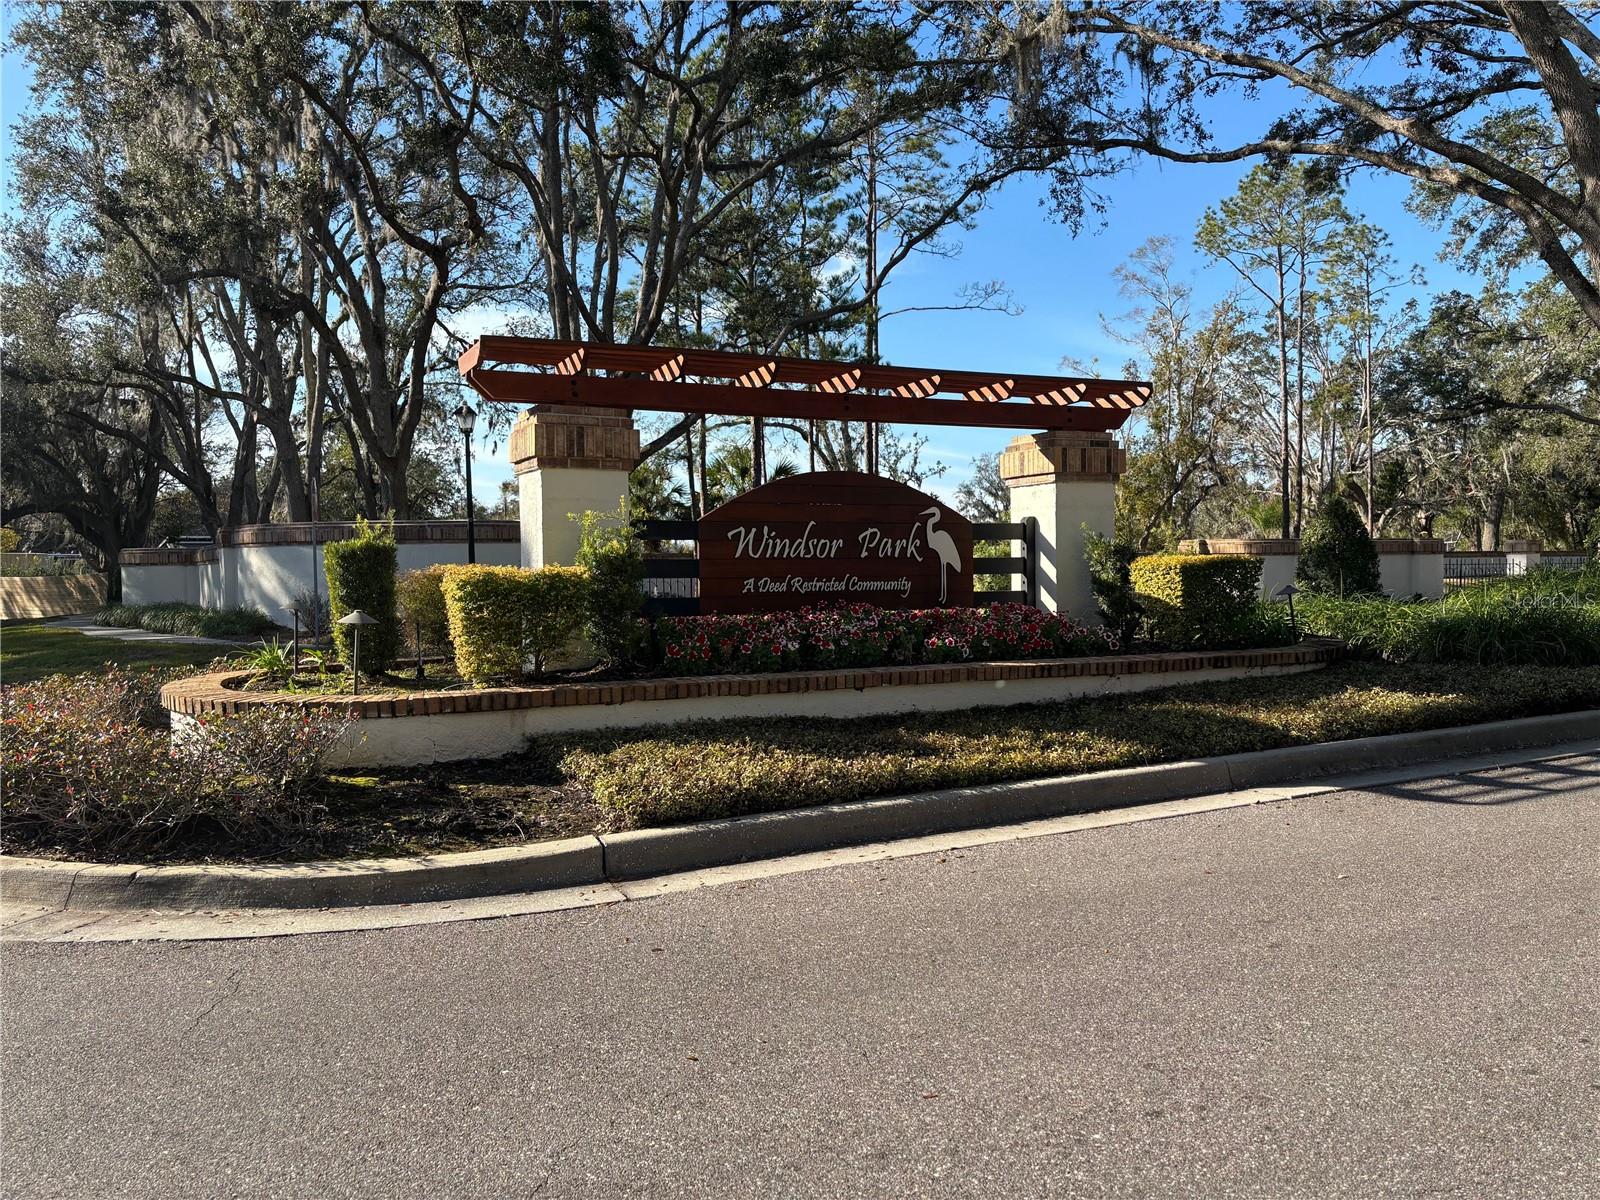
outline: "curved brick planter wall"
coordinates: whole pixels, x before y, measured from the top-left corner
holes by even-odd
[[[850,717],[905,712],[1022,704],[1084,696],[1134,692],[1185,683],[1298,672],[1323,667],[1340,655],[1340,644],[1321,640],[1281,649],[1157,654],[832,671],[678,678],[599,684],[561,684],[420,694],[387,693],[357,698],[293,696],[243,692],[229,686],[246,678],[234,670],[169,683],[160,693],[180,737],[192,731],[193,718],[265,705],[328,706],[356,718],[338,761],[342,766],[402,766],[500,756],[519,751],[530,735],[599,728],[662,725],[694,720],[781,716]]]

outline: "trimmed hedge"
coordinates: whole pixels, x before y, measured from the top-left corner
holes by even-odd
[[[570,646],[589,612],[589,574],[581,567],[551,566],[529,570],[514,566],[447,566],[441,585],[459,674],[475,682],[519,676],[531,660],[535,674],[543,670],[550,658]]]
[[[535,760],[590,790],[613,828],[636,828],[859,800],[958,786],[969,786],[1403,732],[1600,706],[1600,668],[1409,666],[1350,661],[1307,673],[1185,686],[1125,697],[1105,696],[1038,705],[847,719],[800,718],[707,722],[666,729],[609,730],[534,739]]]
[[[415,654],[433,653],[451,654],[448,617],[442,589],[446,564],[436,564],[428,567],[403,573],[396,580],[397,609],[406,643]]]
[[[361,629],[362,670],[373,675],[388,671],[400,652],[401,638],[396,595],[397,551],[392,529],[370,524],[358,516],[356,537],[328,543],[323,550],[333,637],[340,659],[348,666],[351,662],[353,640],[351,628],[337,623],[352,611],[361,610],[378,621]]]
[[[1132,588],[1144,613],[1145,634],[1154,642],[1176,649],[1209,649],[1238,647],[1259,643],[1262,632],[1262,607],[1259,602],[1261,560],[1244,555],[1155,554],[1138,557],[1129,567]]]

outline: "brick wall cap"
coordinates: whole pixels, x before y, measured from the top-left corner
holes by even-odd
[[[430,715],[447,706],[452,713],[574,705],[610,704],[734,695],[768,695],[934,683],[1063,678],[1126,673],[1201,670],[1259,665],[1307,665],[1332,661],[1343,653],[1343,644],[1333,639],[1308,639],[1294,646],[1261,649],[1133,654],[792,672],[648,678],[604,683],[554,683],[507,687],[420,692],[364,690],[358,698],[345,694],[318,696],[296,693],[245,692],[240,688],[252,673],[237,668],[173,681],[161,689],[161,702],[169,712],[191,714],[286,704],[298,707],[330,707],[364,720],[392,716]]]
[[[1204,542],[1208,554],[1240,554],[1254,556],[1298,555],[1300,543],[1299,539],[1265,538],[1198,538],[1179,541],[1179,550],[1183,553],[1201,553],[1200,546]]]

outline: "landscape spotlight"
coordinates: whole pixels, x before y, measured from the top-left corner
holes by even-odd
[[[359,662],[360,630],[362,626],[379,624],[379,620],[360,610],[354,610],[338,620],[338,624],[352,627],[353,642],[352,657],[352,695],[359,694]]]
[[[1301,590],[1293,581],[1279,587],[1274,594],[1274,598],[1286,600],[1288,604],[1292,631],[1296,641],[1300,640],[1299,636],[1296,616],[1294,608],[1294,596]]]

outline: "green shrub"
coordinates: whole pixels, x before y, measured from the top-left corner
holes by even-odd
[[[1260,559],[1243,555],[1154,554],[1138,557],[1130,564],[1130,577],[1137,600],[1143,609],[1145,634],[1155,643],[1178,649],[1213,649],[1251,646],[1260,635],[1263,616],[1259,602]]]
[[[16,530],[7,526],[0,528],[0,553],[9,554],[17,551],[20,546],[20,536]]]
[[[391,528],[370,524],[358,516],[355,537],[326,544],[323,553],[334,641],[342,662],[350,666],[353,641],[351,627],[338,625],[338,620],[359,609],[378,621],[361,629],[362,670],[375,675],[388,670],[400,652],[401,638],[396,597],[397,551]]]
[[[493,566],[450,566],[444,571],[443,592],[457,668],[461,675],[476,682],[519,676],[530,661],[536,673],[543,670],[551,657],[569,647],[581,628],[588,613],[588,573],[580,567],[550,566],[533,570]]]
[[[23,553],[0,553],[0,577],[68,577],[93,573],[90,567],[83,559],[75,557],[61,557],[45,554]]]
[[[587,511],[580,516],[581,530],[577,564],[588,572],[586,616],[584,630],[589,641],[607,663],[615,665],[634,663],[645,640],[645,626],[639,620],[645,571],[642,543],[622,513],[605,514]]]
[[[401,622],[403,635],[411,651],[416,655],[433,654],[452,655],[448,619],[442,588],[446,564],[437,564],[428,567],[403,573],[396,580],[397,612]]]
[[[198,718],[192,739],[175,746],[156,698],[162,681],[180,672],[132,672],[113,667],[77,677],[58,675],[0,693],[0,715],[5,731],[0,758],[5,780],[2,832],[6,851],[61,851],[108,859],[148,857],[182,846],[237,855],[280,853],[322,811],[313,791],[328,752],[341,740],[347,720],[329,711],[298,706],[248,710],[237,716]]]
[[[1341,493],[1333,492],[1323,498],[1307,525],[1300,547],[1297,574],[1298,581],[1305,590],[1336,596],[1378,595],[1382,593],[1379,558],[1375,543],[1354,506]]]
[[[1520,580],[1455,593],[1440,601],[1403,601],[1384,598],[1345,598],[1307,594],[1299,600],[1300,618],[1308,631],[1342,639],[1357,653],[1394,662],[1548,665],[1600,665],[1600,601],[1587,601],[1581,592],[1574,595],[1551,594],[1527,587]]]
[[[1123,647],[1130,646],[1138,632],[1142,611],[1132,583],[1131,564],[1139,556],[1136,548],[1083,526],[1085,558],[1089,568],[1090,584],[1098,612],[1108,628],[1115,633]]]
[[[98,610],[91,619],[98,624],[123,628],[135,628],[176,636],[238,639],[263,636],[278,630],[279,626],[263,612],[254,608],[211,609],[179,602],[165,602],[145,605],[113,604]]]

